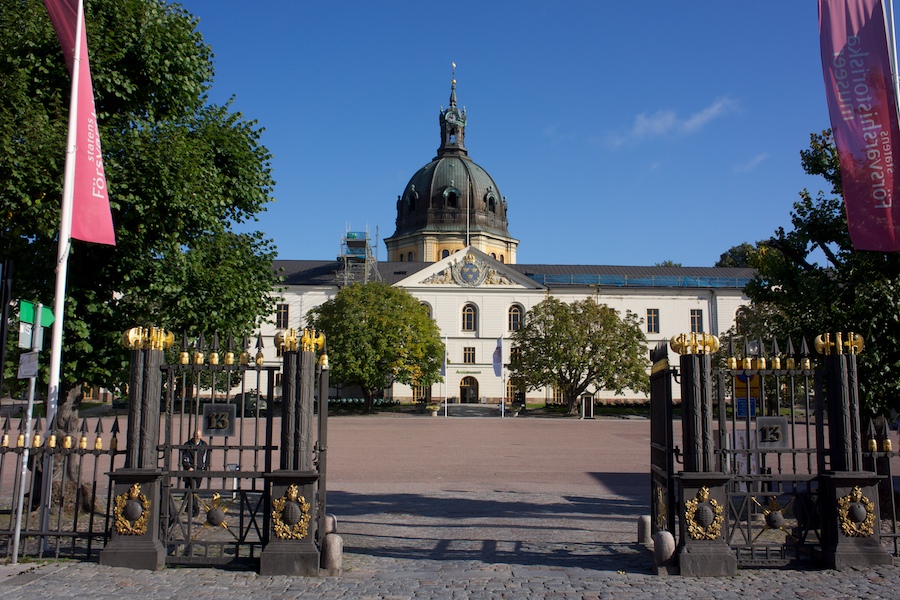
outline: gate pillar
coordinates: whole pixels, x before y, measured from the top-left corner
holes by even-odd
[[[737,574],[737,559],[726,541],[725,512],[728,501],[726,485],[730,482],[730,476],[715,470],[712,424],[712,399],[711,354],[719,348],[718,339],[708,334],[693,334],[674,337],[670,346],[680,354],[684,459],[684,471],[676,476],[679,483],[680,538],[677,556],[680,574],[684,576],[729,576]]]
[[[285,371],[283,381],[282,438],[283,448],[280,457],[280,470],[265,475],[268,494],[267,541],[260,557],[260,575],[319,575],[320,553],[316,544],[319,500],[315,495],[320,473],[313,469],[312,421],[315,380],[316,349],[324,349],[324,335],[303,329],[302,335],[291,329],[277,334],[275,342],[283,348],[285,359]]]
[[[318,475],[316,471],[300,471],[281,470],[266,474],[266,488],[269,492],[267,528],[268,540],[260,557],[260,575],[286,575],[317,576],[319,572],[320,556],[315,541],[315,529],[317,524],[315,490]]]
[[[822,528],[824,561],[830,568],[841,569],[892,563],[892,557],[881,547],[878,483],[881,477],[872,472],[863,470],[857,377],[857,352],[862,349],[862,340],[851,332],[846,343],[842,343],[842,335],[838,333],[833,344],[828,334],[816,338],[816,349],[824,355],[824,392],[828,415],[830,470],[820,475],[824,493],[822,505]],[[843,353],[845,346],[850,350],[848,354]]]
[[[160,507],[162,471],[157,468],[157,448],[159,436],[159,401],[162,378],[160,367],[163,361],[163,351],[172,345],[173,335],[162,329],[136,327],[124,333],[123,341],[131,350],[131,374],[129,384],[129,406],[126,460],[126,467],[108,474],[113,484],[113,524],[111,541],[100,554],[99,561],[102,565],[155,570],[163,569],[165,558],[165,548],[160,540]]]
[[[137,569],[160,570],[165,566],[165,548],[160,540],[160,487],[163,471],[151,469],[120,469],[110,474],[113,483],[113,523],[111,540],[99,554],[100,565]]]

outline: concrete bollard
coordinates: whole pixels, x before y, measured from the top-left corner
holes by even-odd
[[[651,523],[651,519],[650,515],[643,515],[639,517],[638,524],[638,543],[646,545],[650,545],[652,542]]]
[[[332,533],[337,533],[337,519],[335,515],[330,513],[326,515],[324,521],[323,534],[326,535]]]
[[[669,531],[661,530],[656,533],[653,537],[653,546],[654,561],[658,574],[662,575],[678,573],[674,558],[676,547],[674,536]]]
[[[329,533],[324,536],[322,545],[321,566],[326,575],[340,575],[342,572],[343,539],[335,533]]]

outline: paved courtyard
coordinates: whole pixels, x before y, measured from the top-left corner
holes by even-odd
[[[715,597],[803,598],[894,597],[900,582],[900,567],[852,571],[747,570],[732,578],[700,579],[653,576],[650,550],[637,543],[637,517],[648,512],[649,421],[637,419],[579,420],[528,418],[337,417],[329,420],[329,511],[336,514],[345,549],[343,576],[322,578],[262,577],[255,573],[212,569],[170,568],[160,572],[135,571],[74,562],[20,567],[0,566],[0,599],[77,597],[208,598],[567,598]]]

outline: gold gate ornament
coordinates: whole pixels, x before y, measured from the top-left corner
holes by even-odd
[[[275,535],[281,539],[292,539],[299,540],[307,537],[310,518],[310,505],[304,497],[299,495],[298,485],[292,484],[287,489],[284,496],[273,501],[273,509],[272,516]]]
[[[723,508],[716,500],[710,498],[708,487],[704,486],[699,489],[695,497],[685,503],[685,515],[688,535],[694,540],[714,540],[719,538],[722,525],[724,521]]]
[[[140,484],[134,483],[129,490],[120,495],[115,497],[114,514],[116,531],[121,535],[144,535],[147,531],[147,527],[150,515],[150,509],[151,503],[147,496],[141,492]]]
[[[849,494],[838,499],[838,513],[840,526],[843,534],[849,537],[868,537],[874,534],[875,512],[874,503],[864,496],[860,487],[856,485]]]

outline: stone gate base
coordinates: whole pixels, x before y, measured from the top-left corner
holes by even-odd
[[[112,537],[110,542],[99,555],[100,565],[138,569],[161,570],[165,563],[165,548],[159,538],[160,524],[160,482],[163,472],[155,469],[121,469],[109,474],[114,483],[113,488],[114,498]]]
[[[319,576],[320,554],[315,542],[317,518],[316,513],[315,485],[318,478],[317,471],[297,471],[281,470],[265,475],[269,497],[270,522],[269,531],[269,540],[260,557],[260,575],[286,575]]]

